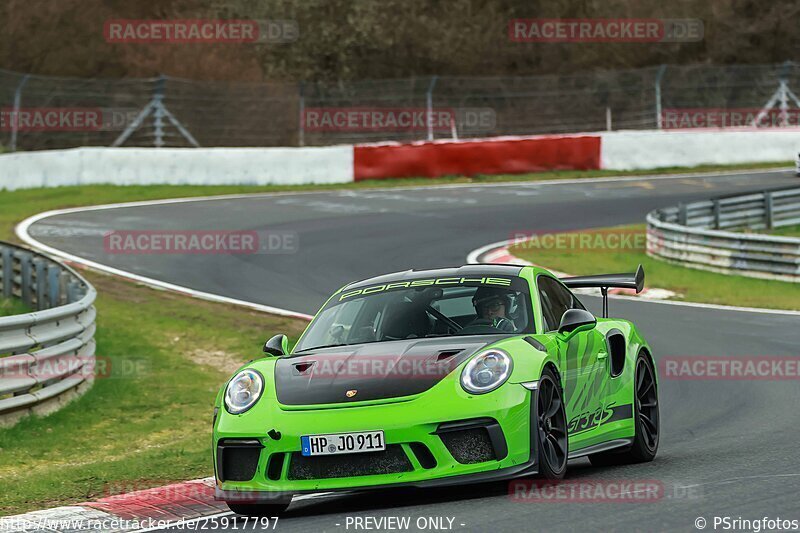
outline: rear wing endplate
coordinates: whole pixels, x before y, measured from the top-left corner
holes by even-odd
[[[644,269],[640,263],[635,273],[605,274],[560,278],[560,281],[570,288],[599,288],[603,297],[603,317],[608,317],[608,288],[618,288],[633,289],[638,294],[644,289]]]

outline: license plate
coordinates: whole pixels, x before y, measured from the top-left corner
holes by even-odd
[[[312,456],[381,451],[386,449],[383,431],[371,431],[367,432],[361,432],[317,435],[301,436],[301,452],[303,456]]]

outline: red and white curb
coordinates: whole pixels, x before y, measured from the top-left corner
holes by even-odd
[[[468,263],[481,263],[527,265],[539,266],[512,254],[509,249],[510,244],[520,244],[514,239],[491,244],[471,252],[467,259]],[[608,294],[632,296],[650,300],[664,300],[675,297],[677,293],[665,289],[645,287],[640,294],[635,294],[632,290],[624,289],[610,289]],[[575,293],[600,295],[599,289],[574,289]],[[561,272],[542,266],[558,277],[569,277],[571,274]]]
[[[213,476],[164,486],[108,496],[94,501],[36,511],[12,516],[0,517],[0,532],[29,533],[33,532],[70,533],[81,531],[91,531],[141,533],[173,527],[184,528],[194,524],[205,528],[216,520],[218,525],[225,527],[225,520],[232,521],[236,515],[230,511],[224,501],[215,500],[215,481]],[[293,496],[292,502],[328,497],[338,493],[322,492]]]
[[[122,494],[108,496],[95,501],[60,507],[0,518],[0,532],[68,532],[84,530],[111,532],[122,532],[145,531],[167,527],[202,517],[231,514],[223,501],[214,501],[214,478],[205,478]]]

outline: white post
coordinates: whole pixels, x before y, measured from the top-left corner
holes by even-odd
[[[788,85],[786,79],[781,79],[779,91],[780,91],[780,102],[779,106],[780,110],[780,123],[781,127],[786,127],[788,124]]]
[[[426,100],[427,110],[426,114],[427,134],[427,140],[431,142],[434,138],[433,127],[433,113],[432,98],[433,92],[438,76],[433,76],[430,83],[426,96]]]
[[[11,127],[10,152],[16,152],[17,143],[19,119],[21,103],[21,94],[24,86],[30,77],[27,73],[21,80],[15,91],[14,97],[12,121]]]
[[[661,82],[666,69],[666,65],[661,65],[656,75],[655,86],[655,107],[657,128],[662,130],[663,124],[662,111]]]

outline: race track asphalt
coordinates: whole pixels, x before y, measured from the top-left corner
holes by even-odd
[[[522,233],[588,228],[641,222],[649,210],[695,199],[797,185],[799,181],[787,170],[730,175],[696,176],[542,184],[538,183],[381,190],[344,190],[295,194],[268,195],[87,211],[44,218],[30,227],[30,235],[44,244],[105,265],[206,292],[311,314],[332,291],[349,281],[395,270],[460,265],[472,249]],[[282,531],[354,531],[353,518],[410,517],[413,531],[419,517],[450,517],[456,531],[662,531],[696,531],[695,519],[705,517],[708,530],[713,530],[713,516],[759,520],[764,517],[800,520],[800,388],[797,381],[694,381],[663,379],[660,384],[662,435],[658,459],[648,464],[599,469],[582,459],[571,462],[568,478],[602,481],[653,481],[663,488],[663,496],[654,501],[615,503],[561,503],[511,500],[506,482],[432,490],[396,490],[319,496],[296,501],[276,529]],[[611,314],[636,320],[659,359],[674,356],[800,356],[800,315],[750,312],[612,299]],[[105,253],[102,234],[110,230],[166,230],[248,230],[276,232],[297,237],[294,253],[238,255],[130,255]],[[585,297],[590,307],[597,311],[597,298]]]

